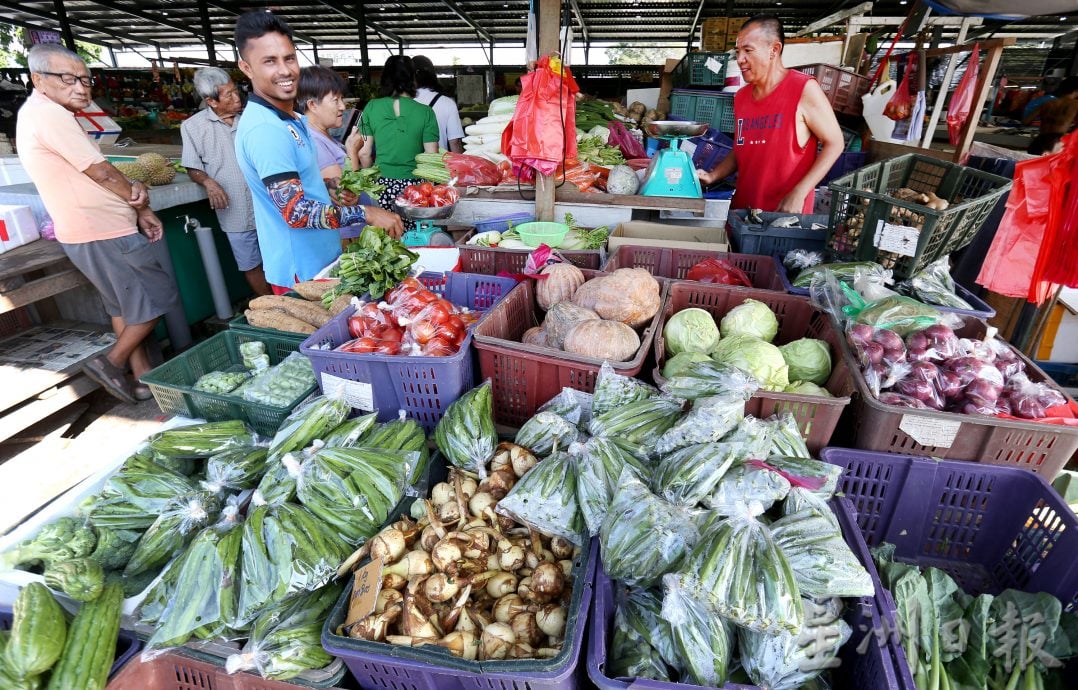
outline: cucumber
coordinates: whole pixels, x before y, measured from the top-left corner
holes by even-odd
[[[72,623],[59,662],[53,670],[46,690],[104,690],[115,654],[120,623],[121,604],[123,597],[121,587],[117,584],[109,584],[95,601],[84,603]]]

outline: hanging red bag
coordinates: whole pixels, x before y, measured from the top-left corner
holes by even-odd
[[[893,95],[884,108],[883,115],[893,120],[898,121],[906,120],[911,116],[914,104],[914,100],[910,92],[910,75],[913,70],[912,62],[907,64],[903,77]]]
[[[543,56],[537,63],[536,70],[521,77],[522,89],[513,117],[502,136],[502,151],[513,163],[513,171],[521,180],[528,181],[534,179],[535,172],[545,175],[552,175],[563,160],[576,158],[577,152],[575,121],[575,95],[580,91],[568,67],[562,66],[560,59]]]
[[[966,70],[951,98],[947,112],[947,123],[950,143],[954,146],[958,145],[959,137],[963,126],[970,116],[974,94],[979,75],[979,63],[980,57],[979,42],[974,47],[968,62]]]

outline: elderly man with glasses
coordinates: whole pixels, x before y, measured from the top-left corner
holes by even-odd
[[[143,342],[152,332],[159,318],[174,306],[178,293],[176,285],[149,244],[163,238],[163,224],[149,207],[147,191],[141,184],[130,181],[105,159],[96,143],[89,138],[73,115],[90,105],[92,79],[80,56],[57,44],[40,44],[30,50],[28,60],[34,91],[17,113],[16,143],[21,163],[34,184],[54,224],[56,237],[68,257],[99,291],[118,340],[109,352],[86,363],[82,370],[114,396],[128,403],[152,397],[147,387],[130,384],[124,376],[129,365],[136,380],[151,368]]]
[[[236,158],[235,139],[244,103],[239,90],[227,72],[218,67],[206,67],[195,72],[193,80],[196,91],[208,106],[183,122],[181,128],[183,146],[181,161],[191,179],[206,189],[210,204],[215,211],[221,227],[229,241],[239,269],[256,295],[271,295],[262,266],[263,262],[257,235],[252,197]]]

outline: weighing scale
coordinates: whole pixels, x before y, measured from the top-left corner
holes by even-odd
[[[669,142],[668,147],[657,152],[648,167],[640,193],[645,196],[702,198],[702,189],[690,154],[680,149],[683,140],[703,135],[708,129],[708,123],[678,121],[655,121],[644,126],[648,136]]]
[[[399,214],[415,223],[414,229],[405,232],[401,239],[402,243],[407,246],[416,247],[424,246],[449,247],[454,245],[453,238],[435,224],[435,220],[443,220],[451,217],[456,205],[437,207],[424,207],[406,206],[395,201],[395,208]]]

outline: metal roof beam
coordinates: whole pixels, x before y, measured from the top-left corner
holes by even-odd
[[[118,31],[110,30],[79,20],[69,20],[70,26],[86,29],[101,34],[120,39],[155,47],[161,47],[158,42],[147,39],[138,38]],[[42,10],[31,8],[9,0],[0,0],[0,7],[59,23],[58,18],[54,15]]]
[[[397,34],[386,29],[380,25],[365,19],[365,25],[369,27],[381,35],[399,44],[403,45],[404,41],[402,37]],[[354,20],[358,23],[360,20],[357,14],[329,0],[320,0],[320,3],[341,14]]]
[[[576,16],[581,28],[585,44],[590,43],[590,36],[588,27],[580,7],[578,0],[571,0],[571,4],[573,12]]]
[[[442,3],[454,13],[463,21],[475,30],[476,34],[488,41],[494,40],[490,33],[468,15],[469,14],[453,0],[441,0]]]
[[[160,16],[134,8],[124,6],[110,0],[93,0],[94,4],[98,5],[105,8],[141,19],[188,34],[201,37],[200,32],[190,27],[171,21],[164,17]]]
[[[223,11],[232,16],[238,16],[246,12],[240,12],[230,7],[218,2],[207,1],[206,3],[208,7],[213,7]],[[293,31],[294,38],[307,44],[314,45],[316,41],[305,34]]]
[[[36,25],[4,17],[0,19],[0,23],[8,24],[29,30],[47,30],[51,31],[51,29],[46,29],[40,25]],[[81,42],[93,44],[112,49],[124,48],[123,43],[110,43],[105,41],[81,37],[76,40]]]

